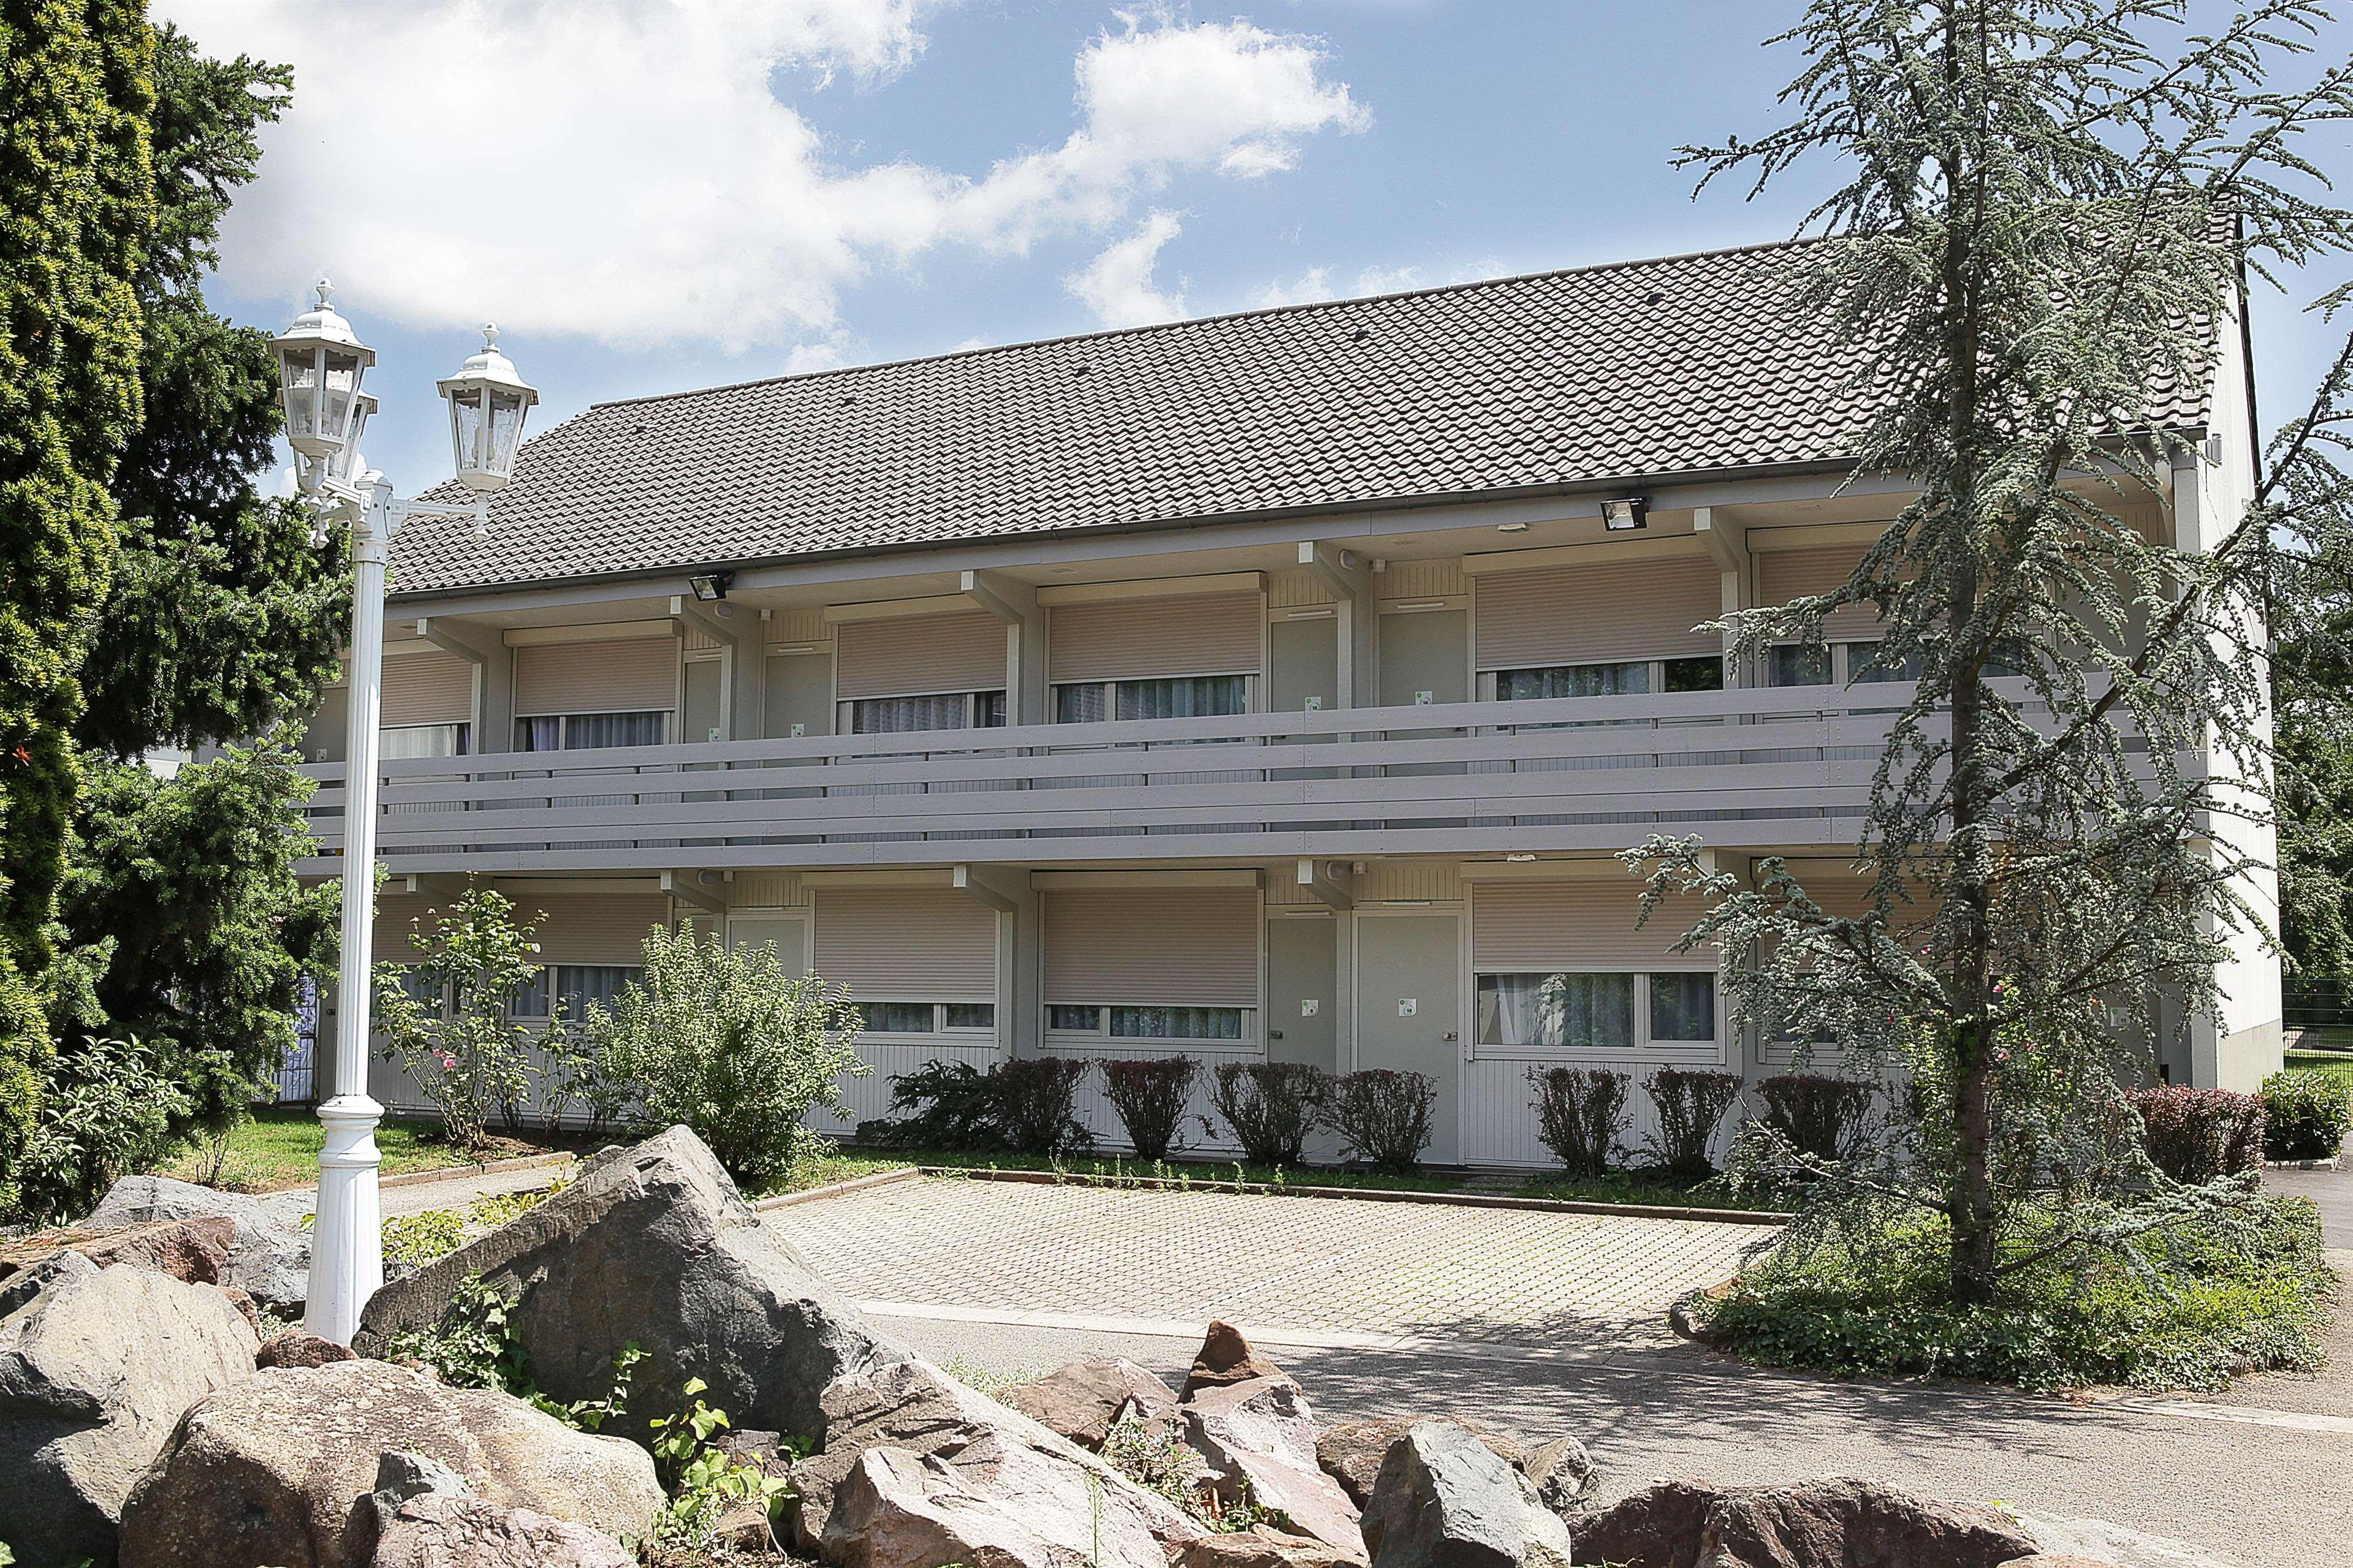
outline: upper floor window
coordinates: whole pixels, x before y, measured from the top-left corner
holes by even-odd
[[[1715,655],[1662,659],[1549,666],[1500,670],[1495,673],[1495,700],[1504,701],[1553,698],[1629,695],[1658,691],[1674,692],[1723,689],[1724,661]]]
[[[385,727],[379,731],[380,757],[385,760],[458,756],[468,755],[470,749],[470,723],[453,723]]]
[[[1054,688],[1057,723],[1236,715],[1250,711],[1251,676],[1231,674],[1061,684]]]
[[[1770,648],[1767,668],[1768,684],[1777,687],[1868,684],[1918,680],[1923,664],[1917,651],[1902,658],[1882,656],[1878,640],[1817,645],[1784,644]],[[2010,673],[1994,661],[1988,664],[1988,675]]]
[[[850,734],[878,734],[1005,726],[1008,721],[1006,693],[1001,689],[861,699],[841,702],[841,729]]]
[[[545,752],[661,744],[666,741],[670,713],[666,711],[627,711],[520,717],[516,721],[516,749],[521,752]]]

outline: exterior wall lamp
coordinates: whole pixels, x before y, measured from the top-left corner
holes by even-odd
[[[470,506],[396,500],[385,476],[367,466],[359,443],[378,400],[361,385],[376,357],[330,303],[332,286],[323,278],[316,285],[316,302],[275,340],[288,439],[301,458],[301,493],[317,514],[349,525],[353,570],[340,973],[332,1096],[318,1108],[324,1132],[305,1320],[307,1332],[347,1345],[383,1276],[378,1152],[374,1136],[385,1109],[365,1092],[371,1016],[373,901],[384,604],[389,538],[407,518],[417,515],[471,517],[479,530],[487,524],[486,496],[511,482],[527,414],[539,396],[495,346],[496,329],[486,327],[484,347],[437,387],[447,403],[458,476],[478,497]]]
[[[1605,530],[1609,531],[1643,531],[1647,525],[1648,502],[1645,497],[1634,496],[1604,500],[1601,504]]]
[[[707,603],[724,602],[734,574],[731,571],[722,570],[691,575],[688,580],[695,599]]]

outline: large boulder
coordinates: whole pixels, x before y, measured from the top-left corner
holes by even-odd
[[[0,1473],[6,1540],[27,1563],[111,1558],[125,1500],[189,1405],[251,1373],[256,1337],[219,1290],[126,1265],[104,1267],[69,1250],[25,1269],[0,1287]]]
[[[998,1431],[984,1431],[954,1448],[920,1455],[897,1447],[868,1447],[839,1486],[820,1548],[826,1559],[845,1568],[935,1568],[954,1563],[979,1568],[1166,1568],[1170,1549],[1136,1498],[1091,1482],[1086,1472]]]
[[[1359,1510],[1366,1506],[1386,1455],[1414,1424],[1413,1417],[1389,1415],[1340,1422],[1322,1428],[1316,1436],[1315,1457],[1319,1467],[1335,1480]],[[1522,1441],[1512,1434],[1472,1420],[1458,1422],[1508,1463],[1524,1467],[1530,1454]]]
[[[152,1222],[224,1217],[232,1223],[234,1234],[227,1262],[216,1283],[242,1289],[262,1307],[283,1317],[298,1316],[307,1296],[311,1237],[301,1222],[309,1198],[300,1192],[262,1197],[227,1193],[155,1175],[136,1175],[120,1179],[79,1226],[89,1230],[112,1230]]]
[[[1187,1545],[1175,1561],[1175,1568],[1359,1568],[1363,1561],[1311,1538],[1258,1524],[1246,1531],[1211,1533]]]
[[[906,1361],[841,1379],[824,1392],[826,1447],[793,1468],[795,1534],[804,1546],[821,1545],[828,1560],[860,1564],[898,1561],[883,1548],[860,1544],[876,1529],[899,1539],[923,1540],[947,1518],[968,1521],[976,1531],[1003,1506],[1060,1508],[1071,1499],[1127,1519],[1165,1546],[1176,1546],[1204,1533],[1203,1527],[1170,1500],[1137,1486],[1096,1457],[1022,1414],[965,1385],[930,1364]],[[834,1516],[849,1504],[838,1496],[860,1471],[867,1454],[893,1449],[900,1458],[865,1472],[860,1501],[845,1524]]]
[[[1566,1524],[1539,1500],[1535,1485],[1466,1429],[1451,1422],[1417,1422],[1389,1450],[1363,1520],[1374,1568],[1569,1568],[1571,1540]],[[1583,1549],[1587,1562],[1615,1562],[1608,1555]]]
[[[1047,1376],[999,1389],[999,1400],[1087,1449],[1099,1452],[1122,1415],[1130,1414],[1146,1421],[1160,1421],[1176,1415],[1178,1396],[1161,1379],[1141,1366],[1124,1358],[1071,1363]]]
[[[1337,1481],[1318,1466],[1314,1416],[1299,1385],[1287,1377],[1271,1375],[1197,1390],[1183,1405],[1187,1441],[1218,1472],[1219,1494],[1229,1503],[1250,1503],[1282,1512],[1293,1529],[1360,1563],[1366,1546],[1359,1523],[1359,1510]]]
[[[121,1568],[365,1568],[377,1546],[380,1516],[373,1502],[384,1456],[394,1452],[430,1459],[463,1479],[470,1494],[503,1509],[522,1509],[616,1536],[640,1533],[664,1500],[648,1453],[624,1439],[579,1432],[502,1392],[454,1388],[385,1362],[358,1360],[321,1366],[256,1373],[190,1408],[125,1507],[121,1541]]]
[[[1280,1366],[1255,1350],[1239,1329],[1219,1320],[1208,1324],[1203,1343],[1180,1390],[1181,1398],[1190,1400],[1199,1390],[1265,1377],[1283,1378],[1289,1376]]]
[[[1933,1563],[1940,1568],[1996,1568],[2041,1550],[2034,1537],[2016,1519],[1995,1509],[1926,1499],[1882,1482],[1841,1478],[1786,1487],[1720,1488],[1686,1480],[1664,1480],[1581,1520],[1577,1530],[1579,1554],[1587,1560],[1638,1568],[1907,1568]]]
[[[1584,1507],[1597,1482],[1597,1467],[1584,1445],[1573,1436],[1564,1436],[1543,1444],[1521,1456],[1514,1463],[1536,1487],[1539,1498],[1548,1509],[1566,1517]],[[1485,1439],[1486,1436],[1475,1425],[1465,1423]]]
[[[873,1331],[742,1200],[732,1180],[691,1131],[679,1126],[632,1148],[608,1148],[585,1163],[572,1186],[490,1234],[374,1294],[353,1345],[363,1355],[383,1354],[395,1336],[439,1322],[458,1288],[478,1274],[512,1302],[507,1323],[527,1350],[538,1385],[558,1400],[597,1398],[610,1393],[615,1356],[633,1343],[645,1353],[635,1373],[638,1414],[652,1415],[676,1409],[685,1382],[699,1377],[709,1388],[709,1402],[743,1426],[779,1430],[817,1441],[825,1435],[821,1392],[837,1378],[910,1357],[908,1352]]]
[[[60,1248],[75,1251],[102,1266],[121,1262],[189,1283],[220,1284],[235,1237],[235,1224],[224,1215],[151,1222],[111,1230],[93,1230],[80,1226],[39,1231],[0,1247],[0,1279]]]
[[[527,1510],[504,1508],[480,1498],[435,1493],[403,1502],[385,1521],[370,1568],[637,1568],[638,1556],[610,1535]]]

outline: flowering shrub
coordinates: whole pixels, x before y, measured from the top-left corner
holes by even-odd
[[[1540,1140],[1572,1176],[1591,1177],[1607,1172],[1619,1152],[1631,1085],[1630,1075],[1604,1068],[1531,1066],[1524,1076],[1534,1090],[1531,1104],[1536,1112]]]
[[[1709,1152],[1716,1127],[1740,1097],[1743,1083],[1736,1073],[1662,1068],[1651,1074],[1644,1086],[1656,1108],[1658,1131],[1648,1142],[1660,1162],[1675,1177],[1697,1180],[1714,1172]]]
[[[1430,1141],[1437,1082],[1430,1075],[1389,1069],[1365,1069],[1338,1077],[1319,1113],[1324,1123],[1338,1134],[1345,1157],[1362,1159],[1384,1173],[1408,1173],[1418,1168],[1421,1152]]]
[[[1107,1096],[1121,1119],[1139,1160],[1163,1161],[1176,1146],[1191,1091],[1200,1074],[1200,1061],[1187,1055],[1148,1058],[1111,1058],[1101,1061]]]
[[[1858,1152],[1868,1131],[1873,1085],[1867,1081],[1807,1073],[1788,1073],[1761,1079],[1757,1089],[1766,1107],[1763,1121],[1781,1132],[1802,1153],[1825,1162],[1845,1161]]]
[[[472,1151],[485,1145],[491,1116],[518,1110],[532,1089],[533,1031],[509,1017],[510,1001],[540,975],[542,964],[533,922],[517,922],[513,902],[496,891],[475,888],[446,908],[433,910],[430,930],[418,921],[414,944],[421,957],[413,965],[377,964],[375,975],[375,1025],[385,1041],[383,1055],[401,1062],[408,1077],[438,1111],[443,1137],[454,1146]],[[565,1022],[559,1016],[551,1023],[550,1038],[560,1038]]]
[[[1316,1112],[1331,1094],[1331,1076],[1312,1065],[1294,1063],[1229,1062],[1217,1067],[1210,1092],[1212,1105],[1231,1128],[1250,1163],[1271,1165],[1298,1165],[1303,1159],[1304,1143],[1315,1122]]]
[[[2168,1178],[2194,1185],[2259,1169],[2264,1142],[2264,1102],[2255,1095],[2176,1086],[2137,1090],[2129,1098],[2144,1126],[2145,1145],[2151,1160]]]
[[[2353,1083],[2334,1074],[2306,1070],[2287,1070],[2268,1077],[2260,1090],[2265,1115],[2263,1143],[2266,1158],[2284,1161],[2327,1160],[2337,1155],[2353,1123]]]

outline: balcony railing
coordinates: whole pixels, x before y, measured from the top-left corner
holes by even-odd
[[[1653,830],[1695,833],[1722,847],[1852,843],[1882,746],[1911,687],[1889,684],[1566,699],[877,735],[817,737],[385,762],[379,852],[396,871],[528,871],[1096,859],[1250,858],[1619,847]],[[340,858],[343,765],[308,767],[322,786],[308,806],[320,852],[304,869],[330,873]]]

